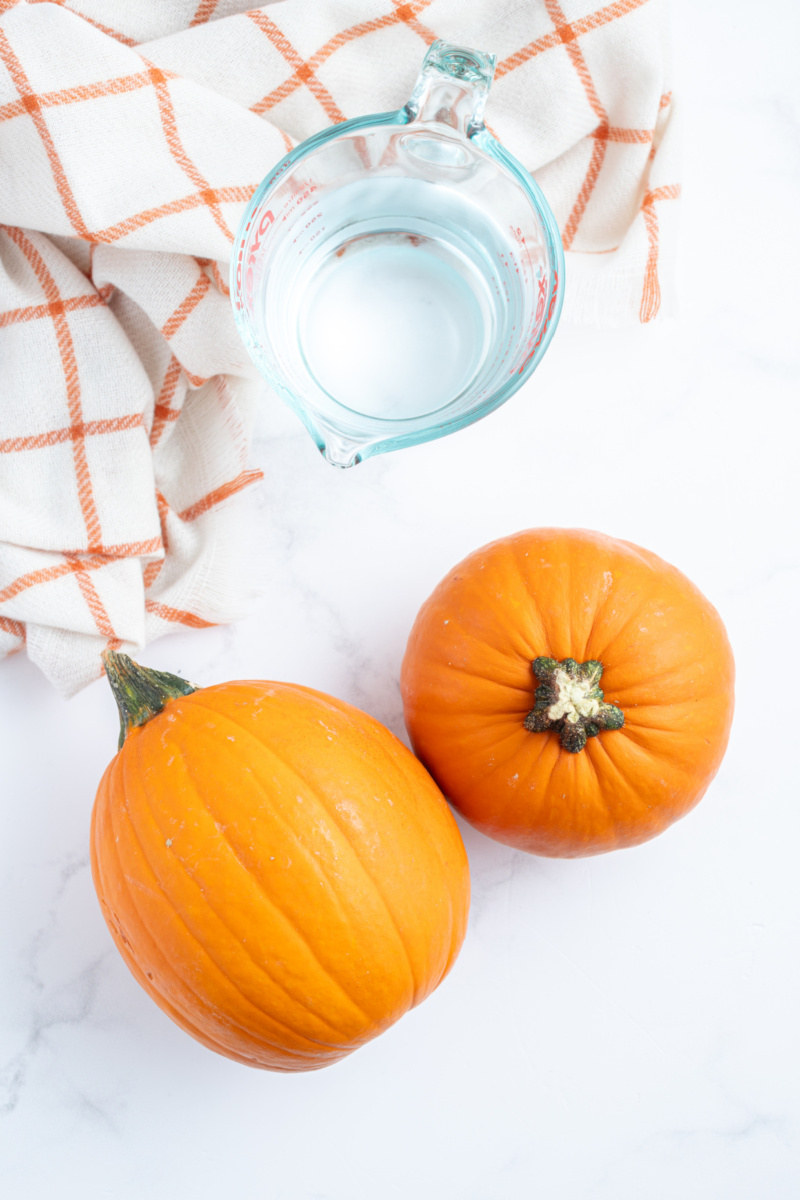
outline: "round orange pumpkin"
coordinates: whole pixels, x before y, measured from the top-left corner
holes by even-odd
[[[401,683],[406,723],[414,749],[454,806],[478,829],[503,842],[539,855],[575,857],[633,845],[653,837],[691,809],[707,789],[724,756],[733,714],[734,661],[724,626],[716,610],[684,575],[654,554],[629,543],[584,530],[534,529],[501,539],[473,553],[447,575],[421,609],[411,633],[403,663]]]
[[[231,682],[196,690],[175,676],[140,668],[125,656],[108,651],[103,659],[122,715],[121,748],[101,780],[93,812],[91,834],[92,873],[102,910],[117,947],[137,981],[176,1023],[210,1049],[251,1066],[280,1070],[308,1070],[334,1063],[384,1030],[435,989],[450,969],[463,941],[469,904],[469,868],[459,830],[437,786],[413,755],[380,723],[343,702],[303,687],[271,682]]]

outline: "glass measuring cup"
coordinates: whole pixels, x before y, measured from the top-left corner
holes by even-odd
[[[557,226],[541,191],[523,166],[483,127],[483,113],[495,66],[495,56],[436,40],[427,52],[412,97],[402,110],[349,120],[311,137],[286,156],[254,194],[237,233],[231,267],[231,295],[237,327],[257,367],[300,417],[329,463],[346,468],[374,454],[440,437],[482,418],[509,398],[534,371],[553,335],[563,298],[563,251]]]

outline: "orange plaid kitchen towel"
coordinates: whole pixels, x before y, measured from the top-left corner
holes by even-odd
[[[654,319],[670,276],[676,184],[664,0],[327,0],[282,0],[249,10],[238,0],[0,0],[0,657],[23,646],[60,690],[69,695],[100,673],[99,651],[108,644],[134,650],[165,631],[230,620],[244,600],[230,554],[251,484],[261,474],[247,468],[248,437],[261,386],[234,329],[225,277],[234,232],[249,195],[287,149],[333,121],[400,107],[409,96],[426,47],[437,37],[496,53],[499,62],[488,108],[489,128],[536,176],[557,215],[568,254],[566,314],[591,319]]]

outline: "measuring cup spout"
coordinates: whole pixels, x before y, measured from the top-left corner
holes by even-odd
[[[496,56],[436,39],[426,54],[413,94],[405,108],[411,122],[445,124],[471,138],[483,128],[483,115],[496,64]]]
[[[317,422],[318,433],[317,442],[321,452],[328,463],[340,468],[348,468],[361,462],[368,444],[363,441],[328,428],[319,428],[321,423]]]

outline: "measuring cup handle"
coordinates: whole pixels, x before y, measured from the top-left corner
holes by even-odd
[[[495,69],[496,59],[494,55],[436,40],[430,47],[426,55],[412,95],[405,108],[410,122],[445,124],[471,138],[483,128],[483,112]]]

